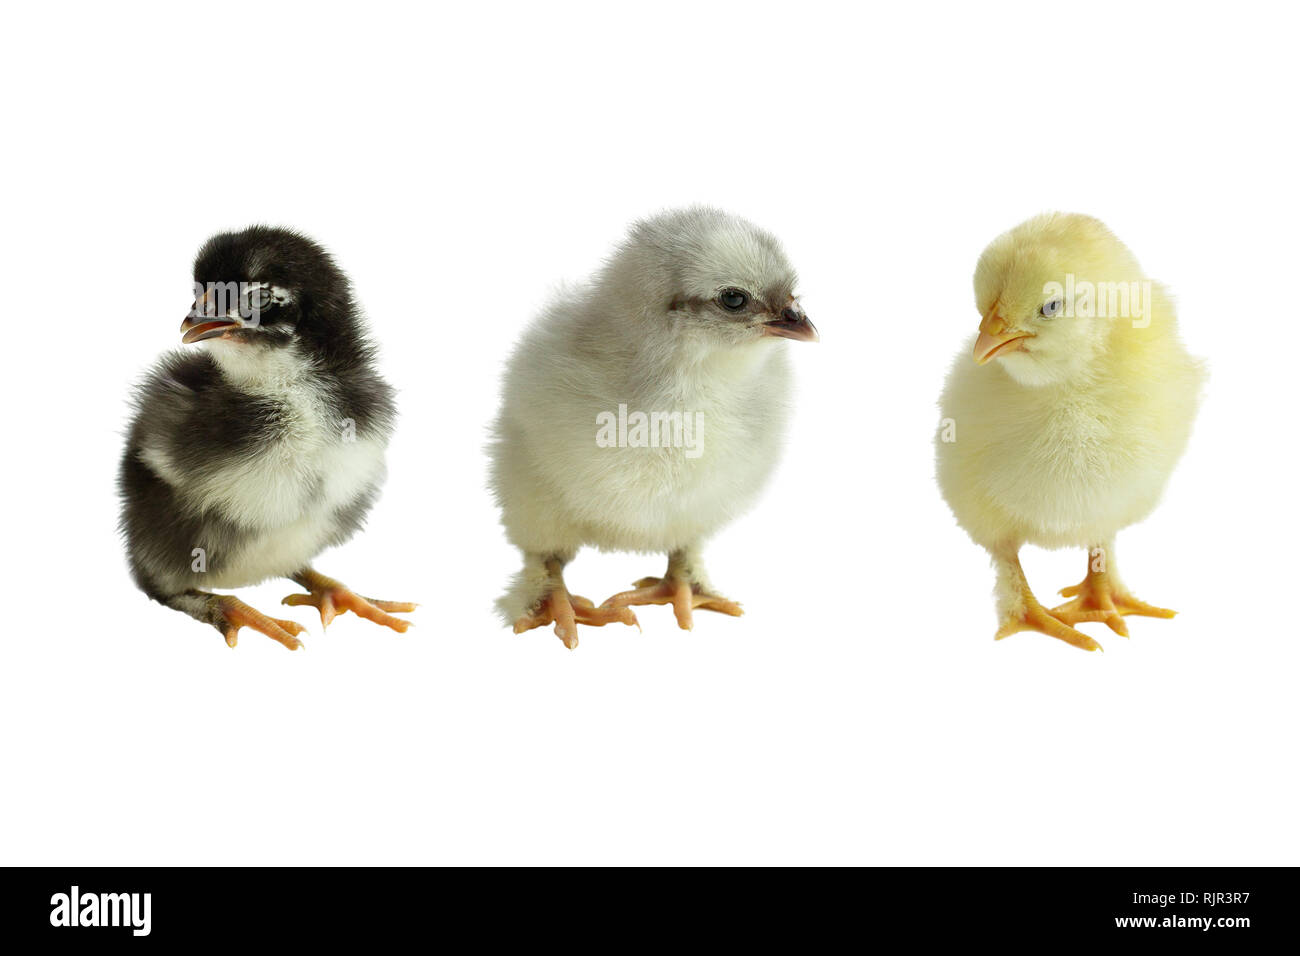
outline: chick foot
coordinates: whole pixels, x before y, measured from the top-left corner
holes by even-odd
[[[995,565],[998,569],[998,583],[1000,622],[994,640],[1001,640],[1012,634],[1024,631],[1034,631],[1045,634],[1087,651],[1102,650],[1101,646],[1091,637],[1073,628],[1070,624],[1085,621],[1105,621],[1105,612],[1097,610],[1079,610],[1070,623],[1056,617],[1055,612],[1045,609],[1034,595],[1027,582],[1017,554],[1018,546],[1008,546],[994,552]]]
[[[1089,651],[1102,650],[1102,646],[1089,636],[1075,629],[1056,617],[1031,596],[1023,609],[1003,618],[995,635],[995,640],[1000,640],[1012,634],[1024,631],[1034,631],[1051,636],[1081,649]],[[1077,620],[1104,620],[1100,612],[1089,612],[1092,616],[1082,616]]]
[[[228,647],[235,648],[238,642],[237,633],[243,627],[249,627],[279,642],[292,651],[303,646],[296,636],[306,629],[296,622],[271,618],[232,596],[215,596],[216,602],[214,608],[215,626],[222,632]]]
[[[292,594],[285,597],[281,603],[292,606],[310,605],[318,608],[323,627],[327,628],[331,621],[340,614],[352,611],[360,617],[404,633],[413,622],[392,616],[391,612],[406,613],[416,610],[416,603],[373,600],[356,594],[339,582],[308,569],[295,575],[292,580],[309,590],[308,594]]]
[[[634,589],[616,594],[602,603],[602,608],[614,608],[645,605],[672,604],[675,616],[680,628],[689,630],[693,628],[693,609],[711,610],[733,616],[743,616],[743,610],[740,604],[709,592],[700,586],[674,576],[660,577],[646,577],[635,582]]]
[[[577,623],[599,626],[616,622],[640,627],[635,615],[629,608],[596,608],[590,600],[580,596],[570,595],[562,585],[553,589],[543,600],[536,610],[519,618],[514,622],[513,629],[516,634],[555,622],[554,632],[568,649],[575,649],[578,645]]]
[[[1124,615],[1136,615],[1170,619],[1177,615],[1175,611],[1150,605],[1135,598],[1116,585],[1105,571],[1090,570],[1084,580],[1077,585],[1066,587],[1059,592],[1062,596],[1074,599],[1052,609],[1051,614],[1064,622],[1072,624],[1079,621],[1102,620],[1116,633],[1126,637],[1130,635],[1123,619]]]

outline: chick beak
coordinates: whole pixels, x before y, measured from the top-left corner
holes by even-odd
[[[980,333],[974,346],[973,357],[977,365],[983,365],[998,355],[1008,352],[1022,350],[1024,346],[1024,340],[1033,337],[1033,333],[1008,328],[1007,324],[995,308],[984,317],[979,327]]]
[[[787,338],[793,340],[814,342],[819,341],[819,334],[804,312],[796,304],[791,304],[782,311],[780,318],[762,324],[762,335]]]
[[[180,331],[184,333],[182,339],[183,344],[190,344],[223,335],[227,330],[243,325],[238,321],[228,317],[209,314],[211,290],[195,301],[190,312],[181,324]]]

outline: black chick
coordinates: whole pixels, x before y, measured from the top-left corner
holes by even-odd
[[[396,417],[393,391],[378,373],[346,276],[318,244],[291,231],[259,226],[214,236],[199,250],[194,268],[196,302],[181,327],[184,344],[203,343],[196,348],[165,355],[142,383],[120,470],[121,526],[135,583],[150,597],[216,627],[233,648],[240,627],[249,626],[296,650],[301,625],[265,616],[232,596],[213,594],[210,589],[248,586],[275,576],[289,577],[311,593],[285,597],[284,604],[317,606],[324,624],[346,610],[403,632],[409,623],[388,613],[413,611],[414,604],[368,600],[310,568],[320,550],[347,540],[361,525],[385,478],[384,452]]]

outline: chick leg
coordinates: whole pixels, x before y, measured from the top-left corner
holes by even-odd
[[[563,580],[562,572],[565,560],[559,556],[543,557],[529,554],[526,558],[524,577],[529,577],[530,568],[535,572],[540,571],[544,578],[540,596],[527,612],[514,621],[513,628],[516,634],[555,622],[554,632],[568,649],[575,649],[578,644],[577,624],[600,626],[614,622],[639,626],[634,613],[628,608],[597,608],[585,597],[570,595]]]
[[[163,603],[215,627],[223,636],[229,647],[237,646],[237,633],[243,627],[247,626],[272,638],[291,650],[296,650],[303,646],[296,636],[306,630],[294,621],[274,619],[247,605],[234,596],[216,594],[194,589],[163,598]]]
[[[389,612],[404,613],[414,611],[417,605],[409,602],[394,602],[369,599],[356,594],[339,582],[320,574],[308,567],[293,575],[291,579],[308,590],[309,594],[292,594],[284,598],[282,603],[290,606],[310,605],[319,609],[323,627],[327,627],[336,616],[350,610],[365,619],[391,628],[399,632],[405,632],[412,622],[392,616]]]
[[[738,603],[714,594],[705,577],[695,547],[671,552],[667,570],[662,578],[648,577],[635,582],[634,589],[616,594],[602,603],[602,608],[610,608],[657,604],[671,604],[680,628],[690,630],[693,626],[693,610],[698,608],[715,611],[733,616],[742,616],[743,610]]]
[[[992,555],[997,572],[997,592],[999,616],[999,626],[994,639],[1000,640],[1014,633],[1030,630],[1046,634],[1088,651],[1101,650],[1101,646],[1092,638],[1059,619],[1041,605],[1031,591],[1018,558],[1018,545],[1000,547]],[[1104,621],[1103,611],[1081,612],[1076,621]]]
[[[1052,615],[1067,623],[1094,619],[1082,615],[1100,611],[1104,615],[1102,619],[1112,630],[1123,636],[1128,636],[1128,630],[1122,616],[1130,614],[1163,618],[1175,617],[1175,611],[1146,604],[1130,595],[1120,582],[1112,561],[1108,568],[1108,559],[1114,554],[1113,541],[1103,545],[1090,549],[1087,575],[1081,583],[1061,589],[1060,595],[1074,599],[1052,609]]]

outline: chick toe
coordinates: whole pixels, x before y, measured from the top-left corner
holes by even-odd
[[[1012,634],[1024,631],[1034,631],[1051,636],[1086,651],[1102,650],[1101,645],[1089,636],[1079,631],[1060,620],[1030,596],[1020,611],[1004,617],[995,635],[995,640],[1001,640]]]
[[[296,622],[271,618],[232,596],[220,596],[217,601],[218,622],[216,626],[223,635],[228,646],[235,647],[238,642],[238,631],[244,627],[249,627],[277,641],[290,650],[297,650],[303,646],[296,636],[306,629]]]
[[[1175,617],[1175,611],[1150,605],[1135,598],[1119,587],[1105,571],[1095,571],[1090,569],[1085,579],[1078,584],[1061,589],[1060,595],[1073,599],[1052,609],[1051,613],[1059,619],[1072,624],[1080,621],[1101,620],[1117,633],[1127,637],[1129,632],[1122,616],[1131,615],[1170,618]]]
[[[1086,622],[1099,622],[1104,623],[1119,636],[1129,637],[1129,632],[1120,612],[1107,594],[1076,597],[1072,600],[1051,608],[1050,613],[1059,620],[1071,625]]]
[[[743,616],[743,610],[740,604],[709,592],[698,585],[676,577],[655,578],[647,577],[635,582],[634,589],[613,595],[602,604],[602,608],[615,608],[644,605],[672,604],[679,627],[688,630],[693,629],[693,609],[711,610],[733,616]]]
[[[319,610],[323,627],[327,627],[336,616],[351,611],[360,617],[402,633],[412,626],[412,622],[394,616],[389,612],[409,613],[419,605],[409,602],[384,601],[367,598],[357,594],[339,582],[309,569],[294,576],[293,580],[309,590],[308,594],[290,594],[282,600],[283,604],[293,606],[312,605]]]
[[[1178,612],[1174,610],[1151,605],[1137,599],[1130,595],[1122,593],[1116,593],[1113,597],[1114,602],[1121,615],[1132,615],[1153,617],[1165,619],[1171,619],[1176,616]]]
[[[516,635],[534,628],[554,623],[556,636],[571,650],[578,646],[577,624],[600,626],[611,623],[620,623],[640,627],[635,615],[629,608],[598,608],[587,598],[570,594],[561,586],[557,586],[545,597],[536,610],[517,619],[512,626]]]

